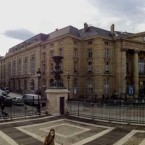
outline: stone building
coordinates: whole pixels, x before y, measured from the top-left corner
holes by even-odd
[[[102,98],[102,95],[106,95],[110,97],[114,94],[124,98],[126,93],[127,94],[133,97],[144,96],[145,86],[145,32],[137,33],[136,34],[124,32],[115,31],[115,26],[113,25],[111,26],[110,31],[91,26],[89,26],[85,22],[84,28],[79,30],[71,25],[61,29],[57,29],[53,32],[48,34],[39,34],[9,49],[9,51],[4,57],[0,59],[0,81],[1,87],[8,86],[14,91],[23,92],[21,93],[29,92],[33,93],[37,91],[38,87],[37,88],[38,79],[36,73],[39,67],[42,73],[41,82],[41,92],[43,96],[46,89],[50,86],[54,79],[52,74],[54,65],[51,57],[56,55],[63,56],[61,67],[63,72],[62,76],[62,80],[65,87],[69,88],[71,98]]]

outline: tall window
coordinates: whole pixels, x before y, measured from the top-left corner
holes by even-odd
[[[88,49],[88,58],[92,58],[92,49]]]
[[[59,50],[59,56],[63,56],[63,49],[61,47]]]
[[[33,74],[34,75],[36,71],[35,72],[35,67],[36,61],[35,54],[31,55],[31,74]]]
[[[27,90],[27,80],[24,80],[24,90]]]
[[[74,78],[73,83],[73,94],[76,95],[77,95],[77,90],[78,82],[77,78]]]
[[[23,68],[24,74],[25,75],[27,75],[28,71],[28,57],[25,57],[24,60]]]
[[[74,62],[74,72],[78,72],[78,63],[76,62]]]
[[[107,96],[109,93],[109,78],[105,78],[104,83],[104,92]]]
[[[16,63],[15,59],[12,63],[12,75],[15,76],[16,74]]]
[[[92,72],[92,62],[88,62],[88,72]]]
[[[17,68],[17,74],[20,75],[21,75],[21,71],[22,61],[21,59],[18,59]]]
[[[11,62],[9,62],[8,67],[8,75],[10,78],[11,74]]]
[[[105,58],[108,58],[109,56],[109,49],[107,47],[105,50]]]
[[[78,49],[76,48],[74,48],[74,56],[72,57],[77,58],[78,58]]]
[[[45,55],[46,57],[46,53],[44,52],[43,52],[43,60],[44,62],[46,60]]]
[[[90,77],[88,80],[88,95],[91,95],[89,96],[93,95],[93,81]]]
[[[30,83],[31,90],[35,90],[35,83],[33,79],[32,79]]]
[[[52,49],[50,52],[50,57],[51,59],[54,55],[54,51]]]
[[[105,71],[105,72],[109,72],[109,63],[107,62],[105,62],[105,69],[104,67]]]
[[[139,74],[145,74],[145,64],[144,60],[140,60],[139,63]]]

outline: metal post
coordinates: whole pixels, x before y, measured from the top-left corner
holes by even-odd
[[[38,77],[38,107],[39,117],[41,115],[40,106],[40,102],[39,95],[40,91],[39,91],[40,79]]]
[[[69,73],[67,77],[68,83],[68,90],[69,91],[69,84],[70,76]],[[68,99],[69,101],[70,97],[69,94],[70,96],[69,92],[68,92]]]
[[[40,93],[40,89],[39,88],[40,88],[40,84],[41,72],[39,68],[38,69],[37,74],[38,80],[38,107],[39,117],[41,115],[41,111],[40,108],[41,110],[40,105],[40,97],[39,99],[40,95],[39,97]]]
[[[78,101],[78,118],[79,116],[79,99]]]

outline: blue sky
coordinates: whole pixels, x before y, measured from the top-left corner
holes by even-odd
[[[115,25],[115,29],[119,31],[140,32],[145,30],[145,18],[144,20],[145,12],[145,0],[0,0],[0,16],[1,20],[0,27],[0,55],[5,55],[8,50],[12,47],[21,42],[39,33],[43,33],[47,34],[53,31],[57,28],[59,29],[65,27],[69,25],[79,28],[83,28],[83,25],[86,21],[90,25],[102,28],[109,30],[112,23],[116,24]]]

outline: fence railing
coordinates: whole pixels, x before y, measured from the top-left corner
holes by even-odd
[[[26,105],[22,106],[12,105],[13,106],[9,106],[5,107],[4,111],[0,110],[0,120],[3,119],[11,119],[20,118],[24,118],[34,116],[44,115],[45,114],[46,116],[46,111],[47,111],[46,107],[41,107],[40,114],[39,113],[39,112],[36,106],[32,106]]]
[[[79,116],[83,117],[87,117],[93,119],[105,120],[110,121],[121,122],[132,123],[145,124],[145,103],[123,103],[125,102],[119,103],[108,103],[110,104],[104,103],[98,103],[82,101],[69,101],[68,104],[68,114],[71,115]]]

